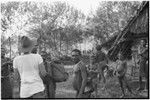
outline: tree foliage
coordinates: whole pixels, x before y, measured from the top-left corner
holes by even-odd
[[[65,2],[62,2],[58,1],[53,3],[37,2],[25,1],[27,2],[10,2],[2,3],[1,6],[1,12],[2,16],[1,20],[2,32],[2,37],[1,39],[3,44],[7,45],[10,43],[4,42],[8,40],[8,34],[14,41],[15,42],[11,45],[16,44],[18,45],[18,41],[19,41],[17,36],[24,35],[25,33],[29,36],[33,38],[36,38],[38,43],[39,49],[40,51],[43,50],[49,51],[52,55],[53,56],[58,56],[65,55],[69,54],[73,47],[77,47],[77,44],[82,42],[88,38],[92,36],[94,36],[94,41],[101,43],[105,42],[106,41],[113,36],[120,33],[120,32],[125,26],[130,18],[134,15],[136,10],[140,4],[140,2],[127,2],[129,1],[123,2],[118,2],[106,1],[100,2],[99,6],[97,9],[95,15],[94,13],[87,16],[84,15],[80,10],[76,9]],[[9,35],[12,34],[14,35]]]
[[[94,35],[99,40],[100,40],[101,43],[105,42],[107,40],[111,37],[115,35],[120,33],[121,30],[125,27],[127,23],[130,19],[133,15],[134,17],[135,12],[139,6],[140,4],[140,2],[128,2],[130,1],[123,2],[119,1],[121,2],[115,1],[116,2],[108,1],[103,1],[105,2],[101,2],[100,5],[96,11],[96,14],[91,18],[90,19],[88,23],[90,24],[88,25],[92,24],[92,26],[95,26],[91,29],[94,30],[93,34],[91,35]]]

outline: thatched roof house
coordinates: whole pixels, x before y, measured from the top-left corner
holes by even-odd
[[[107,49],[107,50],[111,48],[111,47],[115,41],[118,35],[115,35],[108,40],[102,44],[100,45],[103,47]]]
[[[148,1],[144,1],[144,3],[143,1],[141,5],[139,10],[138,8],[137,14],[131,19],[127,25],[120,34],[116,37],[115,36],[115,41],[114,41],[112,46],[110,50],[109,51],[108,55],[111,60],[116,60],[116,56],[114,55],[117,55],[119,51],[122,51],[125,56],[130,59],[131,57],[131,52],[132,54],[131,48],[135,43],[137,40],[142,39],[144,38],[148,40],[149,32],[149,3]]]

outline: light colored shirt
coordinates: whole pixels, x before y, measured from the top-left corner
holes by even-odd
[[[20,96],[22,98],[26,98],[31,96],[36,93],[44,91],[45,87],[44,89],[44,85],[42,79],[40,77],[39,73],[39,69],[38,65],[42,63],[43,61],[42,57],[38,54],[29,54],[25,55],[18,56],[14,59],[13,63],[13,67],[18,69],[20,75],[21,81]]]

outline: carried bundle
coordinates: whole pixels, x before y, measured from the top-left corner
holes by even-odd
[[[57,63],[53,63],[52,61],[51,65],[52,73],[52,78],[53,78],[55,82],[62,82],[66,81],[69,77],[69,75],[66,71],[64,67],[64,65]]]

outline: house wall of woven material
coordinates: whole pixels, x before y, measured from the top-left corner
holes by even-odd
[[[147,3],[145,6],[140,12],[139,16],[137,16],[136,20],[133,22],[130,28],[130,32],[136,34],[144,34],[142,33],[147,34],[148,32],[148,21],[149,17],[148,19],[149,8],[149,4]]]
[[[121,35],[118,36],[115,41],[117,42],[115,43],[114,43],[113,47],[109,50],[108,55],[109,58],[114,61],[117,59],[116,55],[117,55],[119,51],[121,51],[125,58],[129,60],[132,58],[132,51],[131,49],[133,45],[135,45],[137,41],[140,41],[138,40],[144,38],[148,39],[148,26],[149,20],[148,22],[149,17],[148,19],[149,7],[149,3],[147,2],[143,2],[143,6],[142,4],[141,6],[138,13],[137,14],[137,15],[132,18],[128,24],[124,29],[121,34]]]

